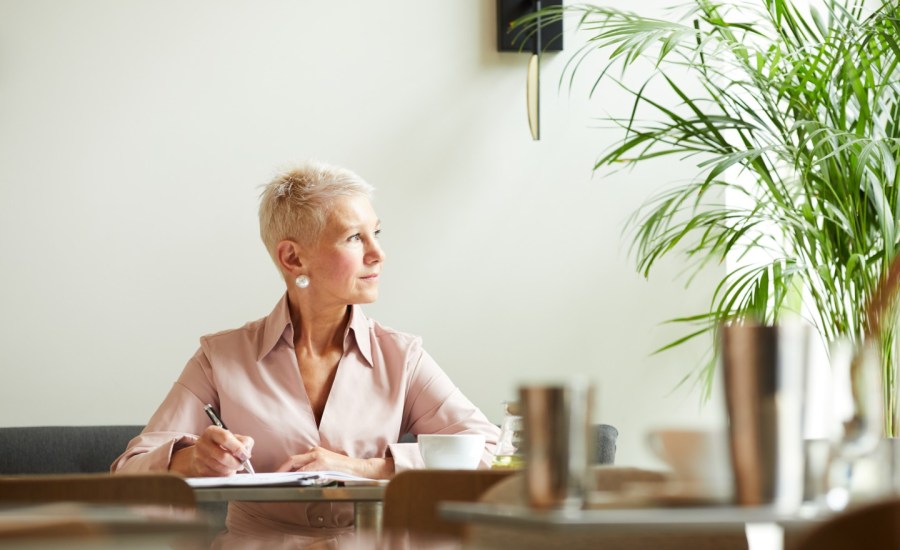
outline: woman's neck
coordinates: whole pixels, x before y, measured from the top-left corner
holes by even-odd
[[[294,341],[295,349],[303,349],[315,356],[322,356],[335,349],[342,350],[345,331],[351,315],[351,306],[341,306],[325,309],[315,309],[302,301],[289,300],[292,324],[294,329]]]

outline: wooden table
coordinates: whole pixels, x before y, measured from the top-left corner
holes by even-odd
[[[608,533],[611,529],[625,532],[658,529],[674,530],[685,529],[695,531],[700,528],[709,530],[728,529],[749,523],[775,523],[787,527],[805,527],[822,520],[827,515],[813,515],[806,517],[795,514],[785,514],[768,507],[737,507],[731,506],[709,507],[635,508],[580,510],[538,510],[518,504],[503,504],[444,502],[439,505],[440,515],[448,520],[554,530],[579,530],[583,531],[600,530]]]
[[[523,533],[532,532],[575,534],[585,537],[594,536],[630,536],[657,533],[714,534],[731,533],[745,529],[747,524],[774,524],[782,527],[785,537],[785,549],[789,547],[789,541],[832,514],[822,511],[811,511],[807,513],[786,514],[769,507],[744,507],[728,506],[706,507],[630,508],[613,508],[578,510],[538,510],[519,504],[503,504],[444,502],[439,505],[439,514],[447,520],[465,522],[470,524],[518,530]]]
[[[70,550],[74,548],[112,548],[133,547],[139,543],[142,547],[165,548],[208,548],[210,542],[208,524],[192,510],[174,509],[170,507],[147,505],[113,505],[62,502],[57,503],[17,506],[7,506],[0,508],[0,548],[41,548]]]

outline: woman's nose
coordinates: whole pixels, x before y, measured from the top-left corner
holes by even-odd
[[[379,263],[384,261],[386,255],[383,249],[378,241],[373,241],[370,247],[367,255],[370,263]]]

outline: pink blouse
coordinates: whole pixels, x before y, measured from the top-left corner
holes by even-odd
[[[204,404],[213,403],[230,431],[253,437],[252,463],[257,473],[274,471],[290,457],[318,446],[356,458],[394,457],[396,471],[424,467],[416,443],[397,443],[403,433],[484,433],[487,441],[481,467],[488,467],[500,432],[460,391],[422,347],[420,338],[384,327],[364,315],[360,306],[354,306],[344,338],[344,351],[318,427],[301,378],[293,344],[293,331],[286,294],[268,316],[239,328],[202,337],[200,348],[187,364],[183,372],[142,433],[132,441],[110,469],[114,472],[167,471],[172,452],[194,443],[210,422],[204,411]],[[250,533],[275,530],[300,534],[320,534],[353,524],[352,504],[231,502],[227,522],[230,531]]]

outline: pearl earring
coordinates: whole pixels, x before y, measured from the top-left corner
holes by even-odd
[[[310,278],[306,275],[300,274],[295,280],[295,285],[300,288],[303,289],[308,287],[310,283]]]

